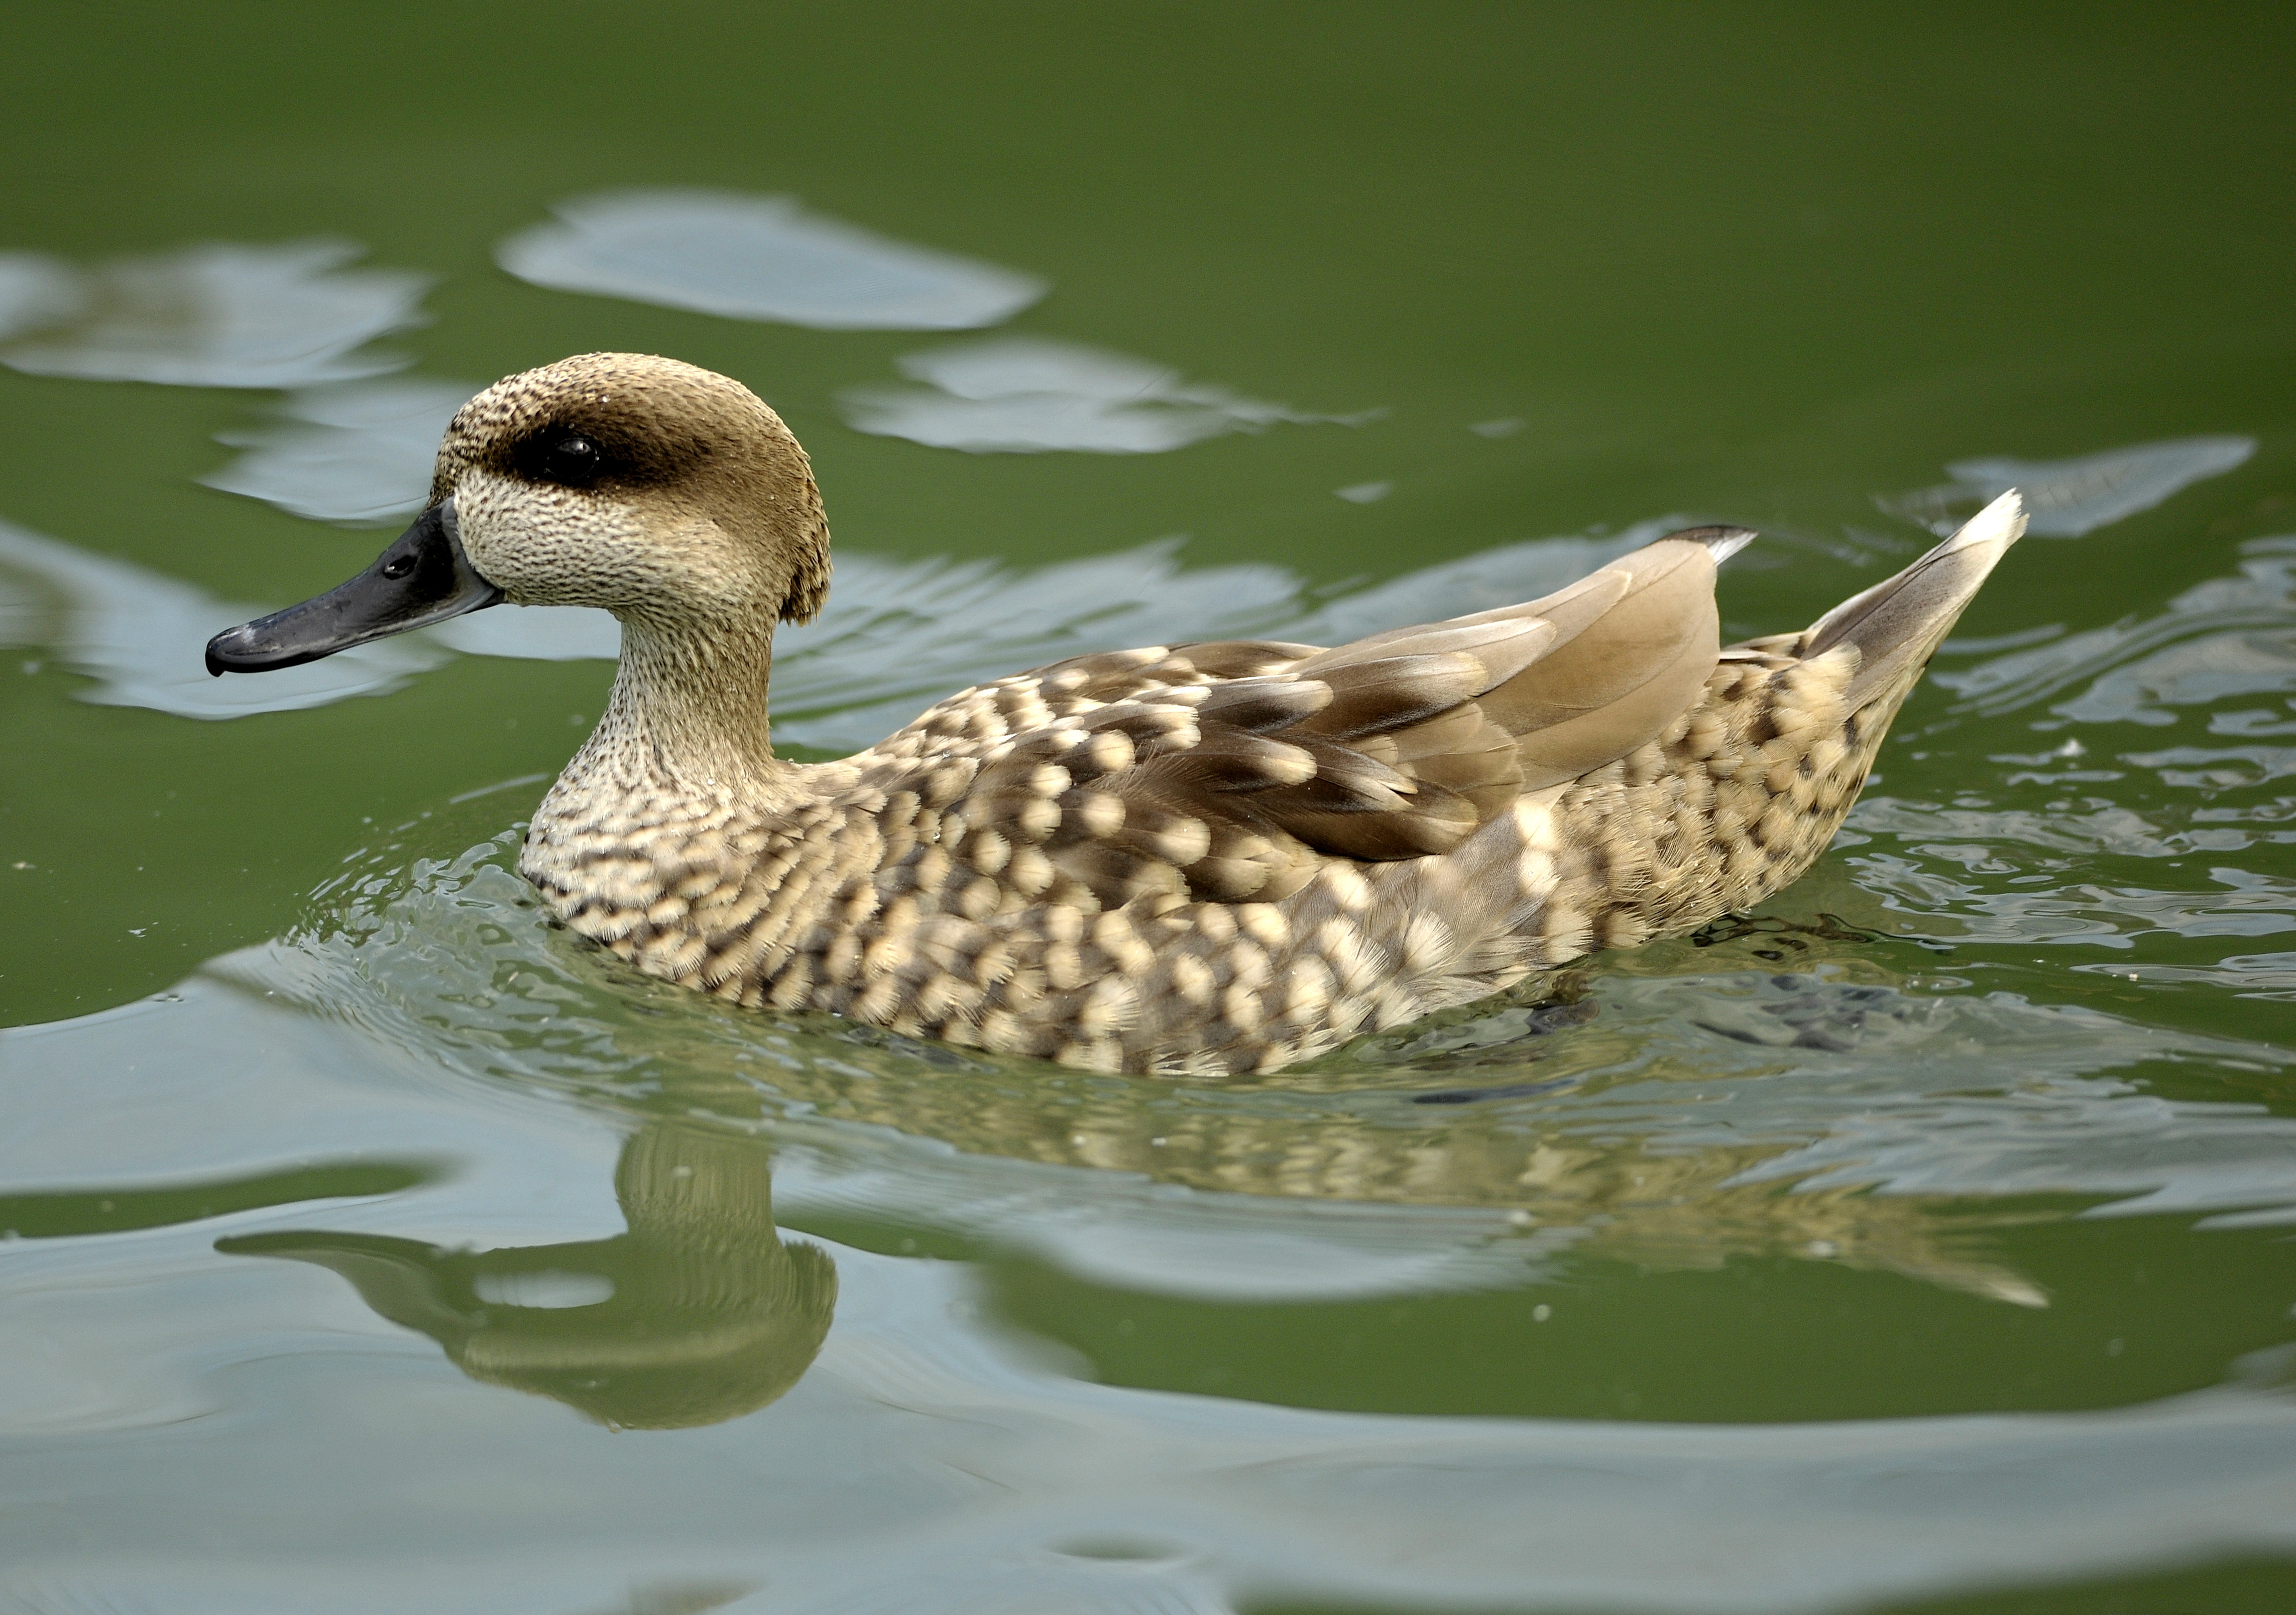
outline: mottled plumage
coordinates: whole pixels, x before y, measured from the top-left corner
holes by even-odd
[[[477,575],[516,601],[606,605],[624,622],[624,653],[608,713],[536,814],[521,866],[567,924],[652,973],[754,1006],[836,1012],[908,1033],[1095,1070],[1218,1073],[1271,1070],[1603,949],[1687,930],[1777,891],[1816,860],[1854,800],[1888,725],[1939,642],[2024,524],[2013,494],[1912,567],[1798,633],[1718,648],[1713,571],[1751,533],[1707,528],[1660,539],[1543,600],[1326,648],[1259,641],[1168,645],[1085,656],[957,693],[876,746],[839,762],[799,766],[772,757],[766,701],[774,623],[816,611],[826,589],[828,538],[808,462],[776,415],[736,383],[665,359],[594,354],[510,378],[472,401],[447,431],[433,494]]]

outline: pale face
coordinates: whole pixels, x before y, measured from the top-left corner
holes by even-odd
[[[592,492],[474,468],[457,480],[453,492],[459,537],[473,567],[516,604],[596,606],[621,615],[716,616],[767,610],[770,582],[742,544],[708,517],[625,492]]]
[[[474,569],[517,603],[594,605],[637,620],[712,624],[810,614],[825,574],[825,531],[806,457],[773,412],[734,381],[670,361],[627,356],[588,356],[506,379],[463,406],[442,443],[433,499],[452,499],[460,541]]]

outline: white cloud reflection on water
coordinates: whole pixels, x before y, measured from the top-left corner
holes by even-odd
[[[2155,506],[2196,481],[2230,471],[2248,461],[2258,446],[2252,438],[2226,435],[2186,439],[2130,446],[2074,458],[2032,462],[2005,456],[1976,458],[1954,463],[1946,468],[1954,481],[1900,495],[1875,497],[1882,510],[1921,523],[1940,536],[1950,536],[1973,511],[2014,488],[2026,498],[2030,536],[2075,537]]]
[[[553,207],[557,221],[536,225],[504,240],[496,255],[504,270],[531,283],[563,291],[606,295],[734,318],[776,322],[829,330],[950,330],[994,325],[1039,299],[1048,288],[1041,279],[1008,268],[897,240],[803,209],[793,197],[668,189],[616,192],[570,199]]]
[[[45,255],[27,253],[0,253],[0,340],[67,320],[82,311],[88,295],[81,277],[70,265]]]
[[[470,384],[417,376],[299,389],[285,403],[275,423],[222,434],[217,440],[245,451],[229,464],[199,479],[207,487],[261,500],[294,515],[346,525],[383,525],[414,515],[425,503],[440,439],[455,411],[480,389]]]
[[[96,681],[78,693],[94,704],[142,707],[185,717],[213,719],[319,706],[353,696],[387,693],[414,673],[442,664],[447,654],[415,635],[385,640],[259,677],[210,677],[203,665],[204,644],[214,634],[270,609],[222,601],[195,585],[0,522],[0,644],[51,648],[70,668]]]
[[[291,388],[375,374],[401,367],[404,358],[366,347],[376,338],[423,323],[418,307],[431,277],[403,270],[348,267],[364,250],[348,242],[311,241],[269,245],[207,243],[154,256],[113,260],[86,270],[27,257],[0,260],[0,332],[19,339],[0,352],[0,364],[41,376],[227,388]]]
[[[1341,416],[1303,413],[1284,405],[1244,397],[1216,384],[1185,381],[1175,370],[1136,357],[1045,337],[1004,337],[931,349],[901,357],[897,365],[917,387],[857,387],[840,395],[848,423],[864,432],[974,453],[1086,452],[1110,454],[1156,454],[1227,433],[1259,431],[1275,422],[1359,424],[1372,414]]]

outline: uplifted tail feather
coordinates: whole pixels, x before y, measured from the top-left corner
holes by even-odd
[[[1998,561],[2026,530],[2027,520],[2018,491],[2012,489],[1988,505],[1952,537],[1896,575],[1841,603],[1814,623],[1800,638],[1800,654],[1811,660],[1845,643],[1857,648],[1861,660],[1846,694],[1852,709],[1906,683],[1933,654]]]

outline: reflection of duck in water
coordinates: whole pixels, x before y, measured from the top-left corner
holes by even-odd
[[[314,1262],[343,1275],[381,1316],[438,1339],[452,1360],[475,1378],[555,1398],[611,1426],[666,1429],[712,1423],[755,1410],[788,1391],[812,1362],[827,1333],[837,1292],[833,1265],[818,1246],[781,1242],[771,1213],[768,1144],[750,1135],[682,1123],[655,1122],[627,1140],[616,1171],[616,1190],[629,1232],[608,1240],[474,1252],[383,1236],[316,1232],[252,1235],[217,1242],[226,1253],[276,1256]]]
[[[1517,1044],[1517,1064],[1480,1066],[1477,1075],[1513,1074],[1530,1080],[1475,1090],[1367,1088],[1365,1070],[1331,1074],[1321,1091],[1304,1084],[1231,1095],[1222,1104],[1176,1103],[1150,1081],[1029,1092],[987,1075],[973,1079],[862,1049],[839,1060],[776,1068],[773,1086],[806,1105],[808,1120],[842,1120],[954,1144],[966,1153],[1090,1168],[1210,1194],[1341,1206],[1482,1209],[1511,1216],[1523,1237],[1572,1229],[1578,1258],[1618,1259],[1658,1271],[1715,1269],[1739,1258],[1803,1258],[1906,1277],[2018,1305],[2039,1304],[2038,1285],[2006,1262],[1998,1228],[2044,1216],[2021,1201],[1993,1218],[1980,1198],[1876,1193],[1853,1173],[1822,1186],[1773,1174],[1775,1162],[1837,1125],[1830,1119],[1786,1131],[1698,1125],[1702,1106],[1672,1114],[1665,1089],[1693,1094],[1717,1075],[1694,1044],[1645,1059],[1657,1026],[1612,1004],[1613,1026],[1595,1021],[1568,1029],[1546,1060]],[[1920,1017],[1928,1001],[1898,991],[1887,974],[1854,960],[1840,982],[1769,993],[1747,1006],[1751,1016],[1869,991],[1885,1004],[1874,1018]],[[1650,1098],[1623,1116],[1571,1100],[1582,1072],[1632,1062]],[[1752,979],[1696,977],[1699,997],[1736,1007]],[[1779,1050],[1771,1069],[1792,1072],[1796,1052]],[[1532,1021],[1528,1005],[1491,1020]],[[1751,1049],[1743,1071],[1760,1072],[1767,1062]],[[1439,1073],[1456,1083],[1459,1068],[1447,1061]]]
[[[775,759],[768,739],[767,685],[775,623],[812,618],[829,589],[828,532],[808,458],[776,414],[736,381],[660,357],[597,353],[507,378],[464,406],[442,441],[429,510],[365,574],[318,599],[217,635],[207,651],[212,672],[282,668],[503,601],[606,607],[623,622],[621,663],[607,715],[535,816],[521,866],[565,922],[651,973],[754,1006],[832,1012],[896,1030],[1103,1071],[1259,1072],[1490,994],[1592,951],[1687,931],[1798,879],[1830,842],[1923,665],[2024,525],[2013,493],[1931,553],[1799,632],[1720,647],[1714,568],[1753,535],[1709,527],[1662,538],[1543,600],[1324,648],[1263,641],[1158,646],[1080,657],[958,693],[855,758],[808,766]]]
[[[653,1014],[611,1064],[644,1060],[652,1091],[643,1102],[751,1126],[800,1109],[804,1124],[881,1128],[955,1150],[949,1164],[906,1174],[906,1193],[870,1198],[879,1222],[1033,1239],[1013,1217],[1042,1218],[1070,1192],[1111,1216],[1101,1189],[1000,1172],[997,1162],[1043,1163],[1220,1197],[1218,1218],[1255,1216],[1236,1196],[1283,1204],[1494,1212],[1479,1238],[1537,1240],[1567,1229],[1576,1254],[1669,1270],[1713,1268],[1740,1258],[1808,1258],[2029,1305],[2038,1286],[2009,1265],[1997,1232],[2042,1215],[2023,1201],[1997,1209],[1960,1194],[1878,1193],[1854,1172],[1807,1185],[1775,1165],[1841,1126],[1845,1087],[1857,1111],[1877,1101],[1920,1103],[1922,1050],[1957,1054],[1981,1031],[2013,1064],[2042,1059],[2062,1029],[2045,1014],[2007,1016],[1914,988],[1854,930],[1775,922],[1710,947],[1660,942],[1601,973],[1599,1015],[1583,981],[1553,982],[1567,997],[1538,1002],[1527,993],[1358,1046],[1346,1061],[1208,1091],[1152,1078],[1060,1078],[832,1022],[767,1024],[722,1012]],[[627,999],[600,986],[585,956],[530,931],[509,947],[555,1017],[586,1001],[613,1018]],[[1734,1106],[1715,1089],[1743,1088],[1749,1100],[1775,1082],[1800,1098],[1732,1126]],[[1774,974],[1756,956],[1783,935],[1801,942],[1808,974]],[[622,1082],[576,1079],[576,1086],[607,1109],[634,1103]],[[528,901],[499,871],[488,871],[488,901]],[[1623,1082],[1638,1094],[1621,1110],[1602,1097]],[[451,911],[466,917],[473,889],[455,886]],[[615,1039],[618,1026],[583,1020],[599,1037]]]

